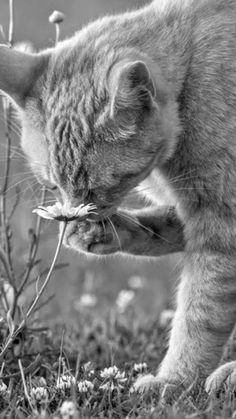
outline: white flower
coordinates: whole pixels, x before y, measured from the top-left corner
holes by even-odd
[[[105,390],[111,390],[111,391],[115,389],[117,386],[116,387],[113,381],[109,381],[104,384],[100,385],[100,389]]]
[[[48,393],[46,388],[44,387],[36,387],[31,389],[30,394],[31,398],[38,402],[46,402],[48,399]]]
[[[115,366],[111,366],[113,367],[105,368],[103,369],[100,374],[102,378],[114,378],[119,371],[117,367]]]
[[[166,309],[161,312],[159,319],[159,325],[164,328],[168,326],[172,320],[174,316],[174,310]]]
[[[133,290],[121,290],[118,295],[116,302],[117,307],[120,312],[123,313],[134,298],[135,296],[135,294]]]
[[[76,383],[75,377],[72,376],[68,374],[64,374],[66,375],[61,375],[57,380],[56,387],[59,389],[63,390],[71,388],[71,386],[75,385]]]
[[[90,377],[90,376],[94,375],[95,372],[93,368],[92,369],[92,364],[89,360],[89,362],[85,363],[83,367],[85,374]]]
[[[146,279],[140,276],[131,276],[128,280],[128,284],[132,289],[136,290],[140,289],[144,287],[145,280]]]
[[[94,387],[94,385],[91,381],[85,380],[78,382],[78,388],[79,392],[84,393],[86,393],[92,391]]]
[[[39,377],[39,382],[40,386],[41,386],[44,387],[42,386],[46,387],[47,385],[47,383],[44,377]]]
[[[61,12],[56,10],[49,16],[49,22],[53,24],[57,24],[63,22],[63,21],[65,17],[64,13]]]
[[[5,394],[7,391],[7,385],[2,381],[0,381],[0,394]]]
[[[142,373],[146,372],[147,368],[147,366],[146,362],[142,363],[135,363],[133,367],[133,370],[138,373]]]
[[[96,206],[92,204],[88,204],[86,205],[82,204],[77,207],[72,207],[66,203],[62,205],[60,202],[56,202],[54,205],[46,207],[40,206],[32,211],[43,218],[52,220],[54,219],[60,221],[70,221],[76,219],[82,219],[86,218],[90,214],[95,214]]]
[[[96,306],[97,302],[97,298],[96,295],[88,293],[84,293],[86,294],[82,294],[78,301],[75,302],[74,305],[76,309],[78,309],[82,307],[92,307]]]
[[[64,401],[61,407],[60,408],[60,412],[62,419],[73,419],[76,413],[76,408],[75,404],[71,401]]]
[[[123,388],[123,384],[128,380],[125,376],[125,372],[121,373],[116,366],[111,366],[113,367],[106,368],[100,373],[101,377],[108,381],[101,385],[100,384],[100,388],[104,390],[109,389],[113,390],[115,388]]]

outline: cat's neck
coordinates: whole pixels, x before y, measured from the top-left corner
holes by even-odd
[[[177,97],[180,94],[191,55],[191,19],[189,15],[182,10],[182,11],[172,5],[173,1],[170,1],[169,11],[160,10],[160,3],[167,3],[167,1],[161,2],[159,0],[154,2],[148,7],[142,10],[144,11],[133,18],[137,20],[138,28],[139,48],[153,60],[160,69],[165,79],[169,83],[171,92]],[[137,35],[134,30],[133,37],[135,38]],[[131,35],[132,37],[132,28]]]

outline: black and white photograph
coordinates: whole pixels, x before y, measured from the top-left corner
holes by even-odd
[[[0,0],[0,419],[236,419],[236,4],[234,0]]]

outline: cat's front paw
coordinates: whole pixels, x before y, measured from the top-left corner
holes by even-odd
[[[160,378],[151,374],[149,374],[138,377],[131,389],[131,392],[135,392],[143,394],[148,392],[153,391],[158,393],[159,402],[164,405],[172,403],[180,395],[183,390],[181,383],[173,382]]]
[[[81,252],[99,255],[108,254],[113,253],[119,250],[119,243],[115,240],[111,230],[108,228],[104,222],[98,222],[86,220],[84,221],[79,221],[75,220],[69,222],[66,228],[63,244],[67,247],[71,248],[79,252]]]
[[[236,389],[236,361],[232,361],[224,364],[213,371],[213,372],[207,379],[205,385],[205,389],[207,393],[212,394],[216,393],[220,390],[224,388],[224,386],[231,389]]]

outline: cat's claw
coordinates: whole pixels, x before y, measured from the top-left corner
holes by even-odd
[[[208,394],[212,394],[216,393],[223,388],[224,385],[229,388],[232,389],[236,389],[236,361],[231,361],[219,367],[215,370],[213,372],[207,379],[205,385],[205,389]]]

